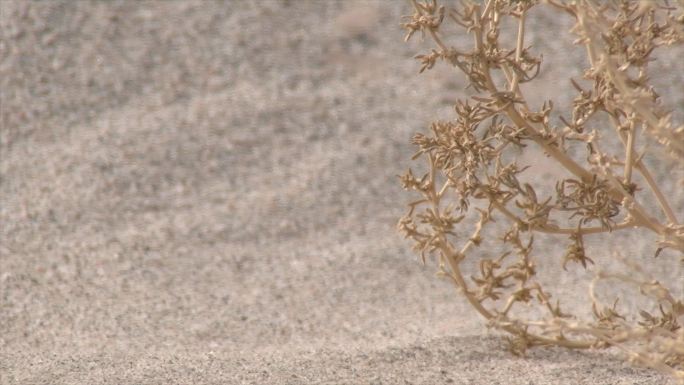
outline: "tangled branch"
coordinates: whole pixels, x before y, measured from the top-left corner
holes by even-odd
[[[684,383],[684,302],[664,284],[647,275],[636,262],[622,259],[630,274],[611,273],[596,264],[584,242],[586,237],[623,231],[647,231],[658,237],[653,254],[669,249],[684,256],[684,229],[669,199],[661,188],[664,181],[656,179],[636,149],[639,141],[652,140],[678,164],[684,166],[684,125],[677,126],[649,82],[648,67],[656,50],[684,43],[684,5],[650,2],[577,0],[570,2],[547,0],[552,9],[571,15],[576,23],[572,31],[577,37],[575,43],[585,47],[590,65],[582,77],[593,85],[588,89],[572,78],[570,91],[576,94],[570,113],[557,113],[550,99],[538,110],[531,108],[523,92],[525,83],[534,82],[540,72],[543,60],[524,45],[529,10],[539,5],[535,0],[487,0],[482,4],[468,0],[453,10],[432,0],[422,2],[411,0],[414,14],[405,17],[406,41],[418,32],[436,44],[428,53],[416,55],[422,73],[442,61],[464,73],[476,95],[455,104],[456,119],[431,123],[429,134],[416,133],[411,142],[418,148],[414,158],[425,158],[428,171],[417,177],[410,169],[401,179],[403,187],[420,195],[397,225],[400,231],[414,242],[414,249],[423,259],[436,258],[441,272],[450,277],[467,300],[492,326],[511,333],[510,349],[522,355],[527,348],[538,345],[553,345],[582,349],[615,346],[628,352],[629,358],[667,373]],[[559,260],[564,270],[573,264],[597,270],[590,287],[592,321],[567,312],[540,282],[535,262],[540,251],[535,242],[534,234],[562,237],[568,246]],[[518,165],[513,154],[517,151],[538,151],[565,169],[572,176],[556,180],[546,198],[527,181],[526,168]],[[659,310],[655,312],[639,309],[636,314],[622,314],[617,300],[610,305],[603,304],[596,292],[598,282],[616,279],[635,288]],[[616,155],[602,150],[603,140],[594,127],[601,117],[607,117],[624,149]],[[447,22],[460,26],[474,40],[469,51],[450,46],[441,31]],[[536,304],[548,315],[542,320],[524,319],[511,310],[520,304]],[[500,33],[505,19],[514,22],[518,28],[514,46],[506,47]],[[498,239],[488,240],[485,232],[498,216],[509,223]],[[471,234],[462,234],[460,222],[475,210],[479,216]],[[468,280],[462,270],[464,260],[479,258],[479,271]],[[497,242],[506,251],[489,258],[483,250],[486,241]],[[586,158],[580,162],[569,150],[571,143],[584,143]],[[657,201],[661,213],[648,212],[643,203],[649,200]],[[553,124],[553,113],[562,124]],[[661,258],[650,263],[668,263]]]

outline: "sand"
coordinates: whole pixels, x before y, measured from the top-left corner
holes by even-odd
[[[669,380],[650,370],[632,367],[613,352],[576,352],[553,348],[535,349],[525,359],[506,353],[503,336],[486,329],[483,320],[460,298],[449,281],[436,278],[434,264],[423,265],[394,228],[411,197],[402,191],[396,177],[412,164],[409,138],[437,116],[451,117],[450,105],[465,94],[464,78],[442,67],[418,77],[418,64],[410,59],[421,46],[418,41],[404,45],[399,16],[411,12],[408,3],[359,1],[111,2],[32,2],[0,0],[0,145],[0,384],[666,384]],[[581,57],[563,56],[543,74],[549,78],[569,72],[578,74]],[[541,28],[568,28],[570,23],[539,17]],[[557,41],[537,36],[540,46],[553,49]],[[682,92],[673,87],[674,103],[684,103]],[[672,71],[672,77],[681,84],[681,72]],[[571,96],[560,96],[560,102],[570,103]]]

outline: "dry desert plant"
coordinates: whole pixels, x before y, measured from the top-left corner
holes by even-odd
[[[510,349],[522,355],[529,346],[552,345],[578,349],[616,347],[626,351],[631,360],[664,372],[684,383],[684,303],[682,299],[682,277],[662,280],[651,275],[649,266],[665,264],[664,271],[677,271],[684,260],[684,225],[680,222],[681,186],[667,171],[649,169],[649,156],[673,167],[684,167],[684,125],[675,123],[650,81],[648,69],[656,51],[684,44],[684,2],[562,0],[507,0],[463,1],[453,8],[438,4],[436,0],[411,1],[414,13],[405,17],[406,40],[417,34],[430,39],[435,45],[429,52],[415,56],[421,63],[420,73],[431,68],[441,60],[464,74],[474,95],[456,103],[454,120],[432,122],[429,133],[416,133],[411,142],[419,149],[414,157],[426,160],[425,173],[415,174],[410,170],[400,178],[404,188],[419,194],[397,226],[424,260],[434,257],[442,274],[452,280],[473,308],[488,320],[489,325],[511,334]],[[540,74],[543,58],[525,43],[531,8],[542,5],[552,11],[570,15],[576,23],[570,32],[586,53],[588,66],[580,79],[568,79],[565,92],[574,95],[573,107],[557,112],[551,99],[535,107],[524,93]],[[589,297],[585,314],[570,313],[537,271],[539,260],[569,269],[584,269]],[[595,256],[586,239],[628,232],[643,238],[644,231],[655,239],[650,256],[628,257],[630,244],[624,244],[625,250],[604,250],[605,256]],[[560,165],[566,174],[554,180],[539,181],[517,162],[519,153],[539,152],[539,158]],[[628,300],[639,297],[641,306],[626,314],[617,298],[607,301],[601,292],[601,282],[626,284]],[[534,239],[548,236],[565,245],[565,251],[555,256]],[[447,26],[469,37],[473,42],[464,48],[449,44]],[[502,29],[508,22],[518,34],[504,37]],[[476,261],[480,269],[469,277],[466,266]],[[625,268],[612,271],[604,261],[619,262]],[[668,195],[663,188],[666,183],[680,186]]]

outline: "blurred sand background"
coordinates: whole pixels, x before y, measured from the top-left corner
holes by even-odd
[[[627,365],[612,352],[574,352],[555,348],[533,350],[525,360],[506,353],[504,339],[490,331],[447,281],[436,278],[434,265],[423,266],[394,228],[412,197],[401,190],[396,176],[412,165],[409,138],[437,116],[450,117],[454,99],[466,95],[464,78],[442,66],[418,76],[419,65],[411,57],[429,44],[404,43],[399,21],[411,8],[403,1],[307,1],[159,2],[0,1],[0,362],[0,384],[665,384],[668,380],[656,373]],[[556,31],[550,36],[531,31],[529,36],[544,53],[543,81],[531,97],[568,106],[573,96],[557,93],[567,86],[567,75],[579,76],[583,51],[562,51],[572,43],[561,38],[571,20],[552,18],[540,12],[532,31]],[[661,63],[660,82],[674,106],[684,106],[684,65],[674,57]],[[583,302],[571,283],[584,277],[583,273],[550,276],[573,306]],[[527,159],[541,176],[556,172],[539,159]],[[653,243],[633,240],[635,250],[651,257]],[[669,270],[675,286],[682,274]]]

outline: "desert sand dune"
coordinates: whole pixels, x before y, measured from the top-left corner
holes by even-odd
[[[417,76],[418,65],[412,59],[420,43],[404,44],[399,16],[410,11],[406,2],[324,1],[144,2],[44,2],[0,1],[0,91],[2,95],[0,150],[0,384],[15,384],[664,384],[669,380],[652,371],[635,368],[615,357],[615,352],[572,352],[561,349],[536,349],[525,359],[507,354],[502,336],[488,330],[447,281],[436,278],[434,265],[423,266],[394,228],[410,197],[402,191],[396,176],[410,165],[410,136],[437,116],[450,117],[450,103],[466,93],[464,80],[444,68]],[[563,58],[566,72],[582,63]],[[553,77],[564,71],[550,68],[545,76]],[[554,21],[540,17],[541,29]],[[559,103],[568,103],[572,97],[559,95]],[[672,71],[681,85],[683,71]],[[684,102],[680,89],[673,101]]]

